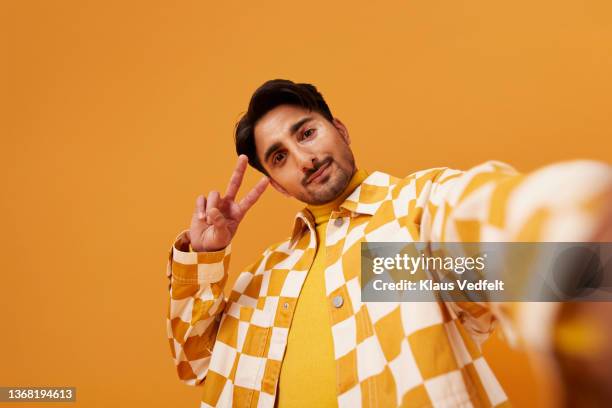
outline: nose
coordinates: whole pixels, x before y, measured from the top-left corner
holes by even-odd
[[[298,166],[304,173],[307,173],[315,167],[316,156],[313,153],[303,149],[297,148],[294,154],[295,159]]]

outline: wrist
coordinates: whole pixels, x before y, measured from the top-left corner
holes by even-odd
[[[223,251],[230,244],[217,248],[198,248],[193,246],[190,241],[188,246],[189,250],[189,252],[214,252]]]

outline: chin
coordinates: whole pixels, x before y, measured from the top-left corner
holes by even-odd
[[[326,183],[322,185],[320,190],[316,192],[312,195],[312,199],[317,201],[320,203],[326,203],[332,201],[336,198],[343,192],[346,185],[345,183],[340,184],[340,180],[333,180],[329,179]],[[332,184],[333,181],[337,183]]]

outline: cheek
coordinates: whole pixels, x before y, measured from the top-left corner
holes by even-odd
[[[346,151],[348,147],[345,141],[339,135],[335,137],[328,139],[325,144],[324,149],[327,151],[332,152],[335,156],[339,157],[343,157],[346,155]]]
[[[286,171],[280,171],[274,178],[285,190],[289,192],[293,192],[302,189],[301,180],[299,176],[299,172],[292,170],[287,169]]]
[[[338,144],[335,149],[333,154],[336,161],[338,162],[340,166],[345,167],[351,162],[351,153],[350,149],[348,149],[346,145],[342,144]]]

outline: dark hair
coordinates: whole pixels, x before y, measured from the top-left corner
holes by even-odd
[[[322,95],[317,90],[315,86],[307,83],[295,83],[289,80],[275,79],[266,82],[257,89],[251,97],[247,112],[238,121],[235,128],[235,139],[236,151],[238,155],[243,154],[247,155],[250,165],[261,172],[268,175],[256,154],[254,129],[258,120],[271,110],[280,105],[286,104],[304,107],[311,111],[316,111],[332,123],[333,119],[332,114]]]

